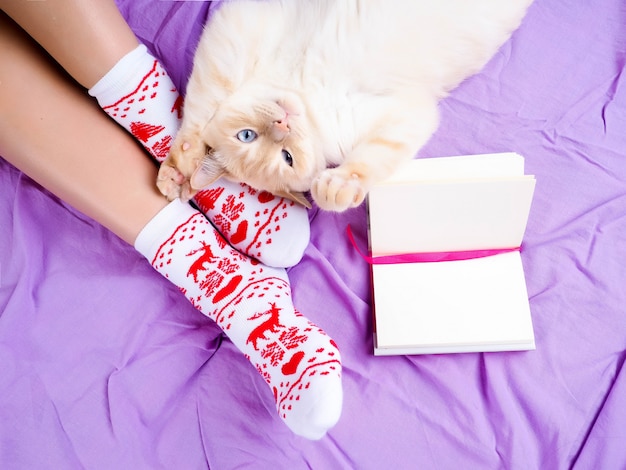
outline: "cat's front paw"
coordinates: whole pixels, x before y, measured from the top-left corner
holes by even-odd
[[[311,193],[314,200],[321,209],[332,211],[341,212],[353,207],[360,205],[363,201],[367,192],[362,180],[358,174],[347,171],[340,167],[324,170],[312,184]]]
[[[165,160],[161,165],[158,172],[157,181],[157,186],[160,191],[170,201],[179,198],[187,202],[197,191],[192,188],[190,182],[191,176],[201,163],[202,158],[204,155],[203,146],[190,144],[186,139],[183,143],[175,142]]]
[[[161,164],[158,172],[157,181],[157,186],[159,190],[169,201],[173,201],[175,199],[180,198],[183,191],[183,186],[185,183],[185,177],[176,169],[165,162]]]

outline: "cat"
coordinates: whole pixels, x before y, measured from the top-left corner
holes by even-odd
[[[438,126],[438,102],[466,78],[480,71],[519,25],[533,0],[233,0],[223,3],[207,23],[199,41],[185,99],[181,128],[159,173],[157,184],[166,197],[188,199],[198,190],[222,177],[242,182],[311,207],[304,193],[310,191],[311,197],[321,209],[339,212],[361,204],[371,186],[389,176],[402,162],[412,159]]]

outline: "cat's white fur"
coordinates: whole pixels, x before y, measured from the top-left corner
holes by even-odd
[[[183,122],[169,156],[160,169],[158,185],[166,196],[188,198],[195,190],[222,176],[307,203],[300,193],[310,190],[314,200],[323,209],[341,211],[361,203],[372,184],[390,175],[402,161],[412,158],[432,134],[438,125],[437,103],[464,79],[480,70],[518,26],[532,0],[234,0],[223,3],[210,19],[199,42],[185,100]],[[240,141],[238,132],[244,129],[253,130],[257,137],[247,144]]]

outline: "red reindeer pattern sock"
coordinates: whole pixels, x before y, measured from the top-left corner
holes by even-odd
[[[136,240],[135,248],[151,262],[155,269],[179,287],[198,309],[215,321],[263,377],[272,391],[280,417],[296,434],[312,439],[319,439],[338,421],[342,406],[341,367],[340,355],[335,343],[327,334],[300,314],[292,304],[290,288],[284,269],[268,267],[241,254],[230,246],[201,213],[177,199],[164,208],[142,231]]]
[[[248,186],[224,180],[220,180],[196,195],[193,202],[217,227],[235,248],[271,266],[282,267],[292,266],[299,262],[308,243],[310,234],[308,214],[305,208],[291,201],[252,189]],[[150,154],[160,163],[166,158],[173,139],[181,124],[183,101],[170,78],[157,59],[152,56],[144,45],[140,45],[125,56],[95,85],[89,90],[89,94],[95,97],[103,110],[139,140]]]

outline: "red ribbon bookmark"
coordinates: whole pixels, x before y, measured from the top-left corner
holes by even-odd
[[[370,264],[389,264],[412,263],[456,261],[475,259],[482,258],[515,251],[520,251],[520,247],[479,250],[440,252],[431,252],[411,253],[373,257],[364,254],[358,247],[353,236],[350,225],[347,225],[347,235],[353,246],[363,259]]]

